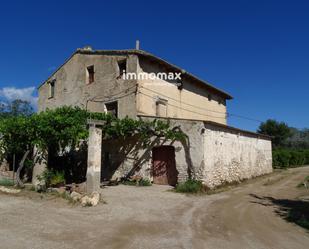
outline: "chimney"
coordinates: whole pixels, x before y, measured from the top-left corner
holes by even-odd
[[[139,50],[140,48],[140,41],[138,40],[136,40],[136,50]]]

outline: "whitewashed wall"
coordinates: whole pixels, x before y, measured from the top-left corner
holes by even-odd
[[[272,172],[272,160],[271,143],[270,139],[263,136],[207,121],[206,122],[194,120],[169,119],[171,127],[179,127],[187,136],[184,142],[159,139],[148,148],[142,148],[137,145],[133,147],[131,152],[125,155],[120,159],[119,149],[124,143],[120,141],[120,147],[116,145],[116,141],[103,145],[103,151],[107,151],[111,154],[111,158],[119,164],[111,179],[119,179],[129,173],[134,165],[138,166],[138,170],[134,173],[152,180],[152,155],[151,151],[153,146],[170,145],[175,146],[175,152],[176,166],[178,173],[178,182],[182,182],[186,180],[190,177],[200,180],[208,187],[213,188],[222,184],[227,183],[236,182]],[[151,120],[154,118],[146,117],[142,118],[146,120]]]
[[[223,128],[209,127],[206,126],[203,136],[203,146],[204,152],[203,165],[199,170],[198,176],[204,183],[206,185],[211,188],[225,183],[238,182],[242,180],[273,172],[272,171],[272,162],[271,141],[265,138],[235,131],[227,130]]]

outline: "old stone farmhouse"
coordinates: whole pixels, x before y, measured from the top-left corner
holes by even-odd
[[[203,181],[206,186],[214,187],[227,182],[237,181],[272,172],[271,142],[269,137],[238,129],[227,126],[227,100],[233,99],[229,94],[164,60],[147,52],[138,49],[126,50],[93,50],[90,46],[78,50],[57,69],[39,88],[39,111],[64,105],[79,106],[90,111],[101,112],[109,112],[120,118],[129,117],[135,119],[151,119],[156,118],[169,119],[172,125],[178,126],[189,136],[185,143],[155,139],[149,148],[141,148],[137,141],[133,138],[129,141],[102,141],[99,125],[90,127],[88,162],[87,182],[95,186],[102,180],[119,179],[124,176],[133,175],[139,175],[151,179],[154,183],[173,185],[192,176]],[[179,74],[181,78],[152,78],[152,74]]]

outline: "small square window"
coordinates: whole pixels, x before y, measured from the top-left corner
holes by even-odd
[[[126,60],[120,60],[122,61],[118,61],[119,75],[120,76],[121,76],[126,73],[126,69],[127,65]]]
[[[207,94],[209,95],[207,96],[209,101],[213,100],[212,99],[212,95],[211,94]]]
[[[90,84],[94,82],[94,76],[95,72],[94,69],[94,65],[90,65],[92,66],[88,66],[87,69],[87,83]]]
[[[108,113],[117,118],[118,118],[118,103],[117,101],[113,101],[115,102],[105,103],[106,110],[107,112]]]

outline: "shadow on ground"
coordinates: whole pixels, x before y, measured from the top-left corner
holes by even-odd
[[[259,196],[254,194],[250,194],[250,196],[255,198],[257,200],[251,202],[254,203],[260,204],[264,206],[274,206],[276,214],[285,219],[286,221],[294,223],[308,230],[309,232],[309,202],[300,200],[278,199],[272,197],[264,196]]]

